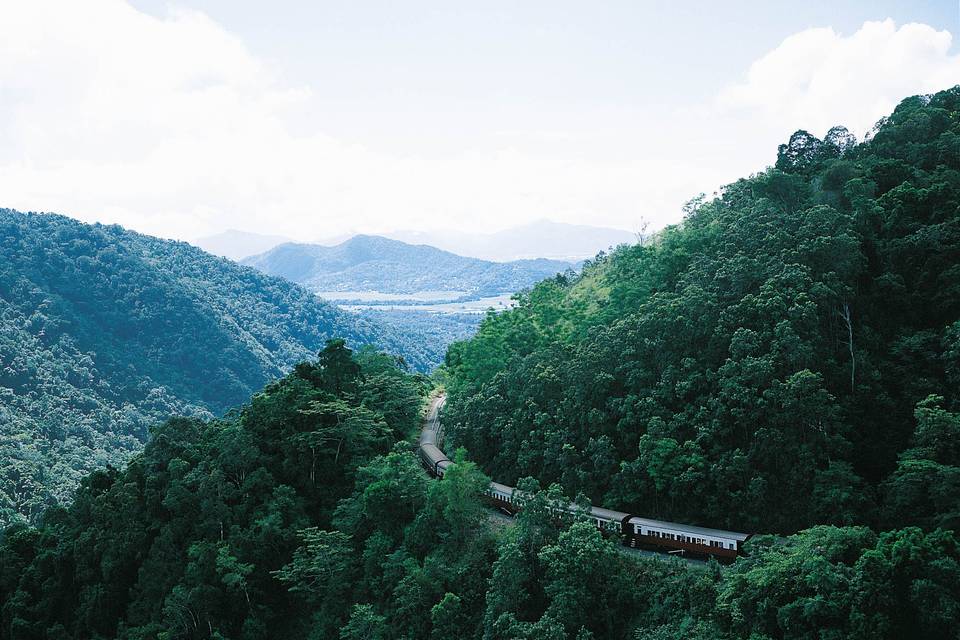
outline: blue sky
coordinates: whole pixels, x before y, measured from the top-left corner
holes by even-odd
[[[652,106],[670,107],[704,101],[741,76],[753,61],[777,46],[785,38],[804,29],[827,26],[848,35],[867,21],[891,18],[898,24],[918,22],[955,33],[960,13],[956,2],[827,1],[795,2],[642,2],[496,1],[474,2],[310,2],[283,0],[269,3],[227,0],[176,3],[202,11],[234,33],[293,84],[308,84],[322,100],[330,127],[350,137],[416,140],[419,128],[436,128],[438,135],[420,143],[456,145],[463,130],[493,132],[521,128],[594,128],[596,114],[644,112]],[[171,4],[165,1],[138,0],[132,4],[161,17]]]
[[[821,135],[831,124],[845,124],[861,135],[902,97],[960,83],[959,8],[956,2],[481,2],[287,2],[97,0],[81,3],[41,1],[0,6],[0,24],[9,25],[0,43],[0,186],[11,200],[0,204],[119,223],[154,234],[187,239],[229,228],[319,238],[355,231],[454,228],[492,230],[541,218],[635,229],[646,222],[655,228],[680,220],[683,201],[772,163],[777,144],[801,126]]]

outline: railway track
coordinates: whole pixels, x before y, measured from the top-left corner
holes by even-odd
[[[689,562],[702,563],[712,557],[722,561],[733,561],[740,553],[740,544],[748,538],[749,534],[720,530],[650,519],[600,507],[591,507],[590,515],[600,530],[609,535],[617,535],[625,544],[619,548],[626,554],[673,558]],[[447,397],[443,393],[433,399],[424,417],[418,440],[418,454],[422,463],[432,477],[441,478],[452,463],[442,451],[443,427],[440,416]],[[520,509],[524,496],[516,488],[493,481],[487,492],[487,498],[491,505],[491,518],[495,518],[497,526],[509,525],[513,514]],[[569,514],[578,510],[572,503],[566,510]]]

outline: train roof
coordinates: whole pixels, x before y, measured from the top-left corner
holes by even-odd
[[[629,515],[629,514],[600,507],[591,507],[591,513],[596,517],[603,519],[621,521]],[[575,505],[571,505],[572,508]]]
[[[736,540],[741,542],[750,537],[750,534],[709,528],[658,520],[649,519],[636,516],[631,516],[628,522],[642,525],[650,527],[668,529],[688,533]]]
[[[449,460],[439,448],[432,444],[422,444],[420,448],[424,455],[432,462],[449,461]]]
[[[492,489],[493,489],[502,493],[512,494],[514,488],[510,486],[495,482],[491,481],[490,485]]]

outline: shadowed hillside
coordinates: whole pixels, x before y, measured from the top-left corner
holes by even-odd
[[[141,445],[149,426],[170,414],[199,415],[223,412],[322,347],[327,339],[339,335],[356,345],[377,343],[401,354],[404,348],[388,332],[357,316],[343,313],[296,285],[210,255],[186,244],[140,235],[115,226],[87,225],[61,216],[0,210],[0,479],[0,508],[7,517],[13,512],[33,518],[46,505],[65,500],[83,472],[108,463],[118,464]]]

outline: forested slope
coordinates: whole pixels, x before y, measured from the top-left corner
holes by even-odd
[[[41,530],[18,525],[6,530],[0,550],[0,638],[65,638],[304,637],[310,621],[309,608],[271,574],[292,560],[300,529],[329,523],[338,500],[351,493],[358,468],[374,455],[386,452],[417,425],[424,388],[422,380],[399,369],[395,358],[366,350],[357,358],[339,340],[331,340],[316,360],[299,364],[291,374],[270,385],[239,410],[220,420],[173,418],[153,430],[150,444],[122,470],[99,470],[86,478],[69,508],[49,508]]]
[[[839,126],[821,140],[801,130],[779,149],[775,167],[727,186],[718,198],[691,201],[684,221],[647,242],[599,257],[577,277],[556,277],[537,286],[511,311],[487,318],[475,339],[453,345],[446,356],[449,379],[448,431],[494,478],[509,483],[526,474],[584,493],[600,504],[652,516],[748,531],[789,533],[818,523],[956,528],[960,519],[960,233],[960,88],[907,99],[860,144]]]
[[[239,404],[261,386],[320,349],[328,337],[342,336],[355,344],[379,344],[401,353],[404,347],[388,331],[358,317],[342,313],[300,287],[214,257],[188,245],[137,234],[115,226],[87,225],[61,216],[0,210],[0,522],[16,515],[33,518],[47,505],[64,501],[84,473],[108,463],[119,464],[143,444],[149,427],[171,415],[209,415]]]
[[[818,527],[783,540],[764,535],[749,545],[750,555],[729,568],[624,554],[588,520],[560,523],[556,512],[570,500],[557,485],[541,491],[529,477],[519,484],[532,495],[511,526],[493,526],[479,499],[489,480],[460,453],[442,480],[429,480],[405,438],[414,431],[426,385],[398,368],[394,358],[367,351],[352,355],[339,340],[330,342],[316,361],[304,363],[221,420],[174,419],[154,430],[150,445],[123,470],[99,471],[86,478],[71,507],[50,509],[37,529],[18,523],[0,534],[0,640],[44,640],[75,638],[136,640],[243,639],[438,640],[456,638],[495,640],[770,640],[774,638],[924,638],[953,639],[960,606],[960,550],[952,532],[905,529],[878,535],[863,527]]]

